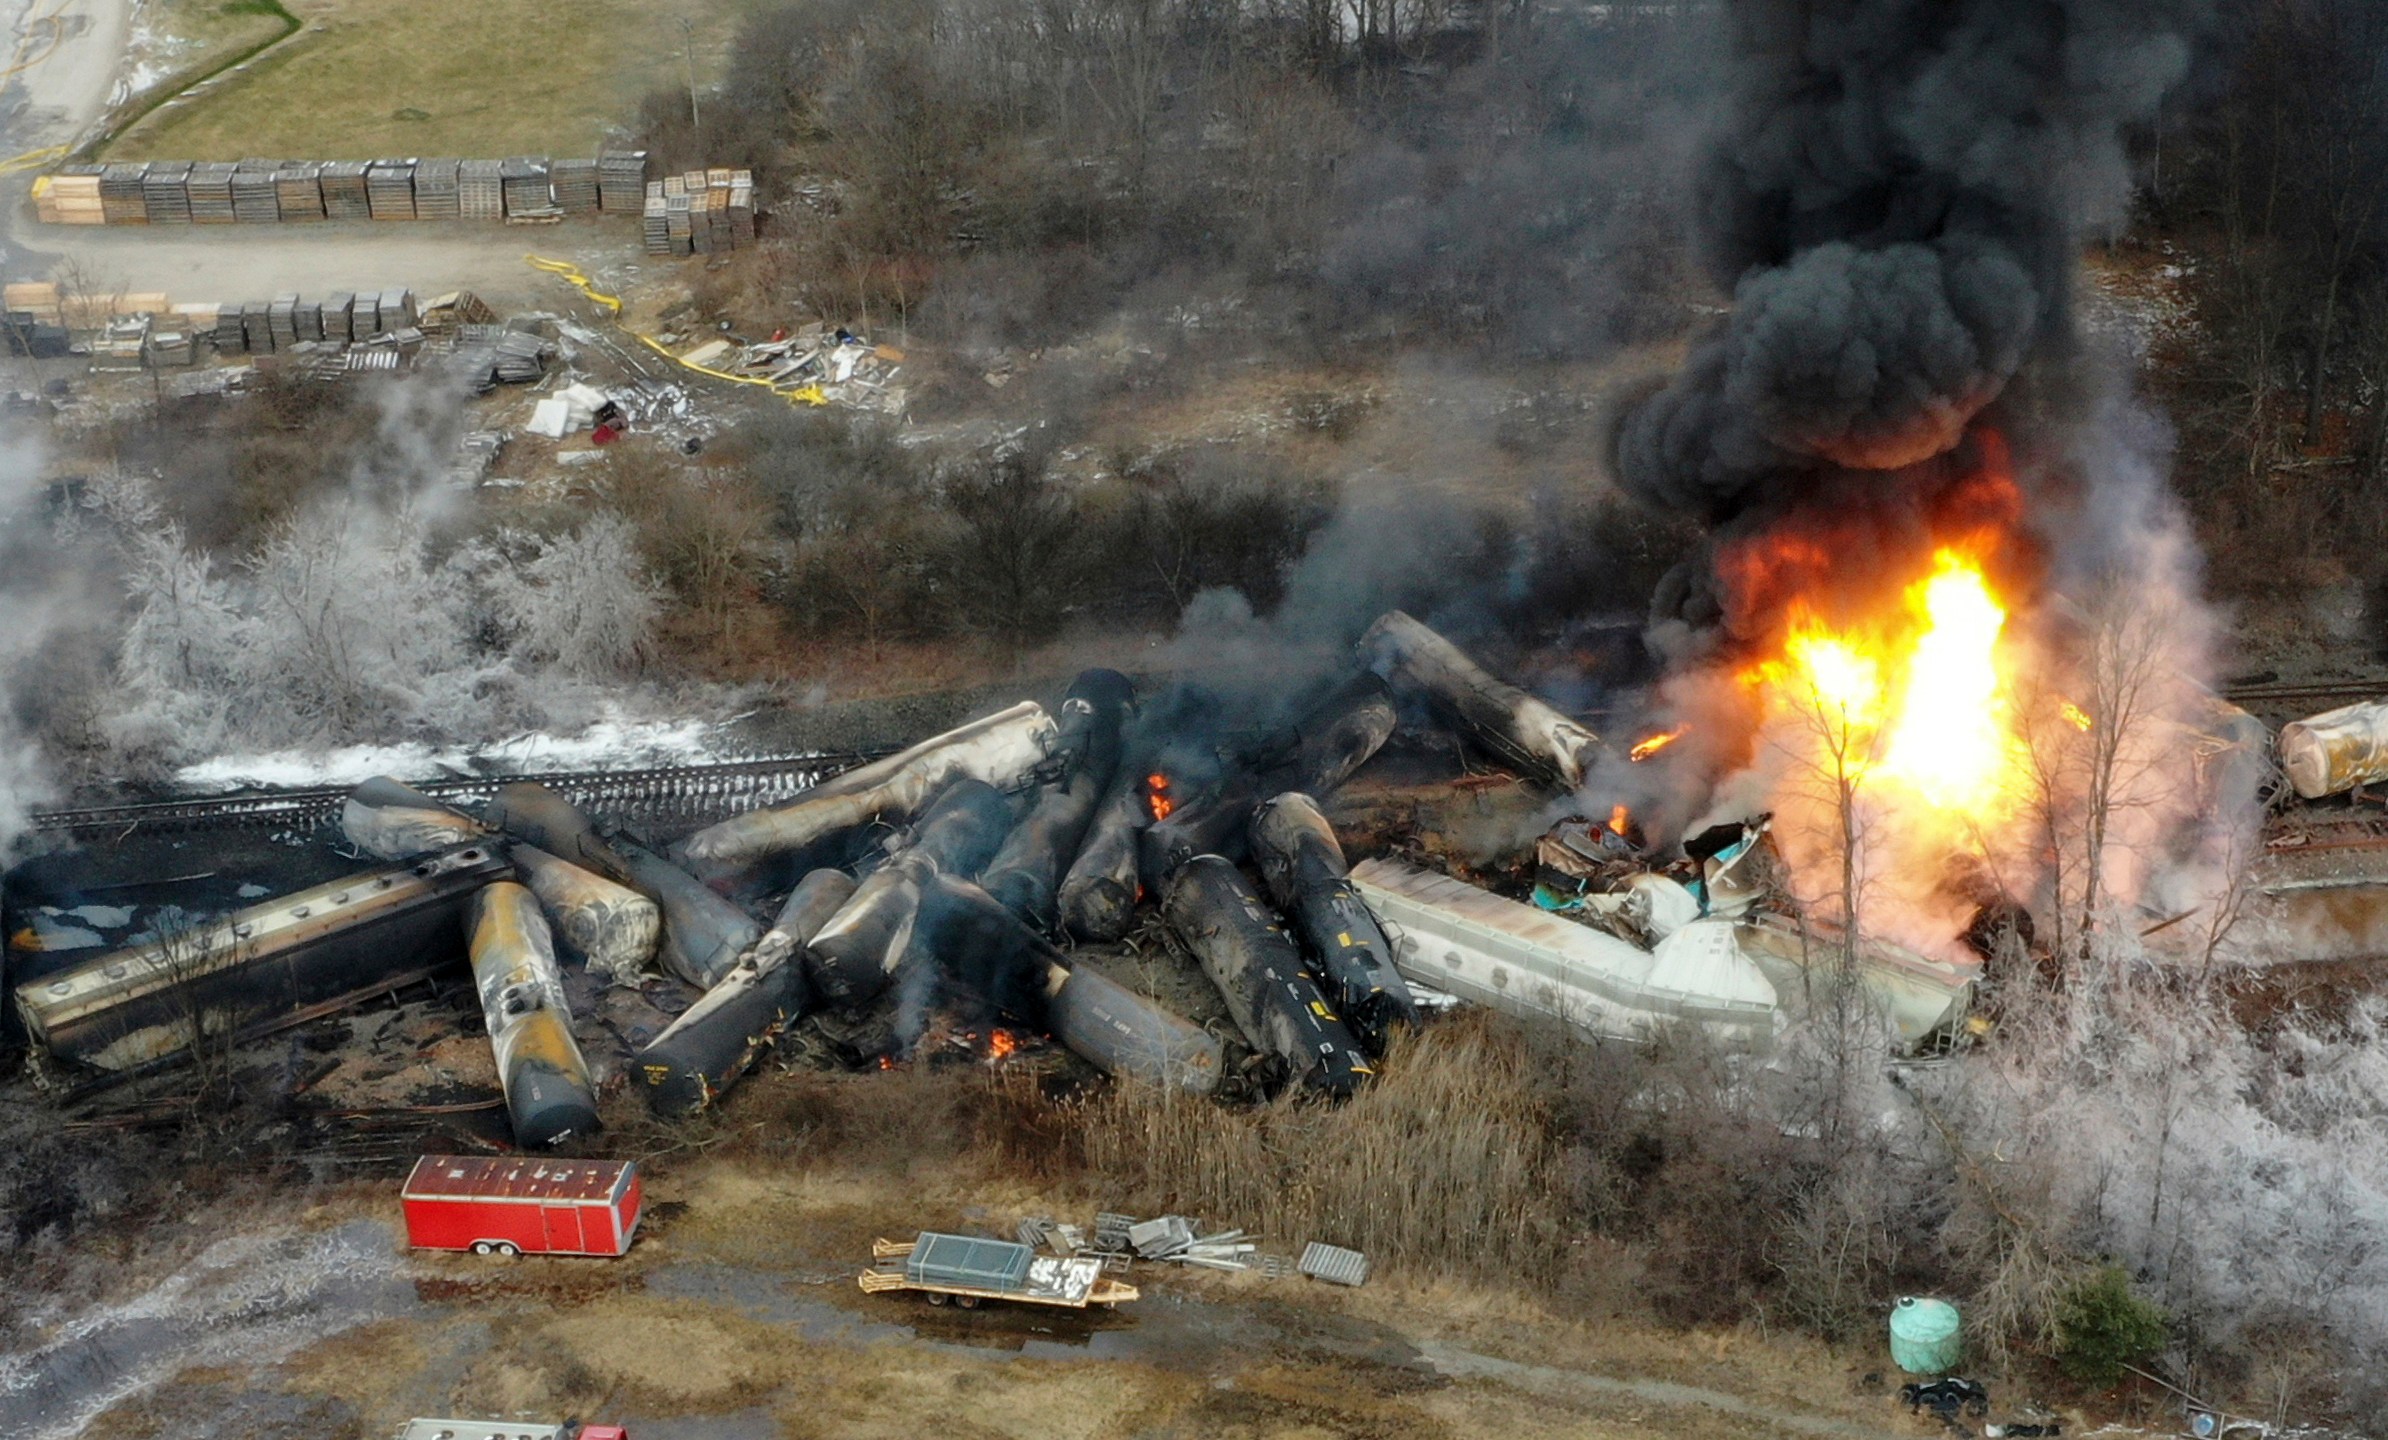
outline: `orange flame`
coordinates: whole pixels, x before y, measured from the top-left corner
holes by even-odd
[[[883,1071],[891,1071],[896,1068],[896,1063],[892,1056],[882,1055],[878,1061],[878,1068]]]
[[[1626,836],[1631,822],[1629,808],[1623,804],[1614,805],[1608,821],[1608,830],[1621,837]]]
[[[1929,908],[1923,877],[1938,875],[1949,855],[1975,852],[2028,804],[2031,772],[2010,693],[2010,673],[2018,662],[2007,642],[2008,611],[1976,554],[1947,544],[1932,553],[1929,570],[1877,613],[1836,625],[1794,597],[1779,654],[1747,668],[1741,677],[1759,702],[1764,736],[1792,761],[1777,791],[1777,834],[1796,878],[1829,909],[1844,909],[1841,846],[1860,833],[1864,852],[1859,895],[1917,889],[1916,904]],[[1938,919],[1913,931],[1916,940],[1940,926]],[[1889,917],[1878,908],[1868,927]]]
[[[2072,701],[2065,700],[2060,702],[2060,712],[2063,718],[2077,730],[2086,733],[2094,727],[2094,722],[2091,716]]]
[[[1681,738],[1689,729],[1689,725],[1679,725],[1671,730],[1651,735],[1633,745],[1628,753],[1631,762],[1638,763],[1646,760]]]
[[[1165,774],[1155,773],[1147,776],[1145,784],[1148,792],[1148,802],[1154,822],[1166,820],[1176,806],[1169,793],[1171,784]]]
[[[1017,1038],[1010,1032],[1004,1029],[998,1028],[993,1030],[988,1040],[987,1051],[990,1062],[998,1064],[1018,1051],[1019,1045]]]

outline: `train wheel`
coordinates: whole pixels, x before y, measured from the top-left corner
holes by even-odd
[[[471,1247],[473,1254],[485,1256],[492,1253],[493,1247],[489,1241],[476,1241]]]

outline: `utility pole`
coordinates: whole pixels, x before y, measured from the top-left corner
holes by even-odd
[[[692,130],[701,131],[693,56],[693,26],[690,19],[683,14],[678,20],[684,34],[684,52],[691,117]]]

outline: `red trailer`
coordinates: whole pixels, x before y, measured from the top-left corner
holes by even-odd
[[[549,1159],[424,1156],[413,1169],[402,1193],[409,1243],[416,1248],[507,1254],[530,1253],[618,1256],[629,1248],[639,1219],[642,1187],[634,1165],[629,1162]]]

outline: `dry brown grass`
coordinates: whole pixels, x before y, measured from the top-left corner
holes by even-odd
[[[1566,1247],[1549,1123],[1527,1048],[1513,1035],[1489,1024],[1459,1022],[1398,1041],[1372,1084],[1346,1105],[1330,1108],[1296,1099],[1240,1110],[1150,1087],[1123,1085],[1084,1103],[1080,1136],[1087,1165],[1129,1209],[1184,1211],[1267,1235],[1281,1247],[1315,1238],[1364,1250],[1376,1260],[1424,1273],[1511,1271],[1547,1275]]]

